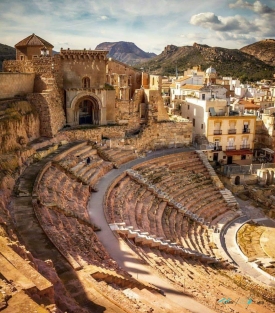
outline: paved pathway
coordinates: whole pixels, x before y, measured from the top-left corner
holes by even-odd
[[[251,276],[257,280],[263,283],[271,286],[275,286],[275,278],[261,270],[257,267],[255,263],[246,261],[244,256],[237,244],[236,239],[236,235],[238,230],[243,224],[247,222],[253,218],[259,219],[259,224],[274,227],[275,227],[275,222],[267,218],[264,218],[255,212],[246,212],[247,206],[245,201],[238,200],[242,210],[245,215],[238,218],[229,223],[223,230],[220,237],[222,246],[225,251],[230,258],[237,264],[242,272]]]
[[[92,220],[97,226],[101,227],[101,231],[96,233],[99,239],[114,260],[135,278],[151,283],[163,290],[167,298],[186,309],[196,313],[213,313],[214,311],[199,303],[190,297],[177,290],[174,286],[167,281],[151,273],[150,266],[144,264],[127,244],[121,239],[116,236],[111,230],[105,218],[103,210],[103,201],[106,190],[113,180],[127,169],[139,163],[158,157],[169,154],[186,151],[191,151],[195,149],[191,148],[182,148],[180,149],[164,150],[150,153],[144,158],[140,158],[123,165],[119,169],[115,169],[103,176],[97,185],[98,189],[98,192],[92,194],[88,206],[89,213]]]

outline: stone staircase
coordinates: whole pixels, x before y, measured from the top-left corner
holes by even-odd
[[[136,244],[144,245],[161,250],[163,250],[167,253],[172,254],[178,254],[182,255],[187,258],[191,258],[198,259],[202,262],[205,262],[211,264],[215,263],[219,263],[220,260],[200,252],[194,250],[188,249],[174,243],[169,240],[164,240],[163,238],[159,238],[153,235],[151,235],[147,232],[142,232],[137,229],[135,229],[131,226],[125,226],[125,223],[116,223],[112,224],[109,224],[110,228],[114,231],[121,235],[123,235],[130,239],[134,239]]]

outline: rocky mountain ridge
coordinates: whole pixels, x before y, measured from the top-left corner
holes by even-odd
[[[244,47],[240,49],[241,51],[254,56],[260,60],[272,66],[275,66],[275,39],[267,39],[260,41]]]
[[[16,49],[7,45],[3,44],[0,43],[0,73],[2,69],[2,62],[5,60],[15,60],[16,56]]]
[[[275,71],[275,67],[259,59],[253,55],[244,52],[238,49],[230,49],[218,47],[212,47],[202,44],[194,43],[193,46],[186,46],[178,47],[174,45],[170,45],[166,46],[161,54],[145,63],[139,65],[148,70],[152,73],[164,75],[175,75],[177,67],[179,75],[183,75],[183,71],[194,66],[201,65],[203,71],[210,66],[214,67],[221,76],[230,76],[239,78],[243,81],[250,80],[258,80],[266,78],[272,78]]]
[[[109,52],[109,57],[113,58],[119,61],[127,64],[130,65],[139,64],[137,63],[145,62],[151,58],[156,56],[156,54],[147,52],[145,52],[134,44],[135,43],[129,42],[120,41],[118,42],[104,42],[98,45],[95,49],[98,50],[108,50]]]

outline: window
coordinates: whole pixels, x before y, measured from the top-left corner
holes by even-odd
[[[246,160],[246,155],[241,155],[241,160]]]
[[[90,88],[90,78],[88,77],[84,77],[82,80],[82,87],[85,88]]]
[[[190,109],[190,105],[188,105],[188,111]]]
[[[20,60],[24,60],[24,55],[20,55]]]
[[[201,129],[203,129],[203,124],[201,124]]]
[[[193,125],[195,128],[195,119],[193,117]]]
[[[205,94],[202,94],[202,100],[205,100]]]

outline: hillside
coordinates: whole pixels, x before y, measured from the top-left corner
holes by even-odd
[[[2,71],[2,63],[5,59],[10,60],[15,59],[16,57],[16,52],[15,48],[0,43],[0,71]]]
[[[240,49],[243,52],[253,56],[268,64],[272,66],[275,66],[275,40],[273,39],[266,39],[261,41],[260,41],[244,47]]]
[[[219,75],[237,77],[243,81],[250,80],[256,81],[265,78],[272,78],[275,71],[275,67],[267,64],[253,56],[236,49],[229,49],[218,47],[212,47],[195,43],[191,46],[187,46],[179,47],[172,45],[167,46],[161,54],[145,63],[139,64],[139,67],[142,67],[148,70],[150,67],[150,72],[152,73],[164,75],[175,75],[176,67],[177,66],[179,74],[183,74],[183,71],[194,66],[201,65],[203,70],[211,66],[215,68]]]
[[[127,64],[130,65],[139,64],[137,63],[145,62],[156,55],[157,54],[144,52],[144,51],[131,42],[127,42],[121,41],[119,42],[105,42],[98,45],[95,49],[98,50],[108,50],[109,52],[109,57],[113,58],[119,61]]]

